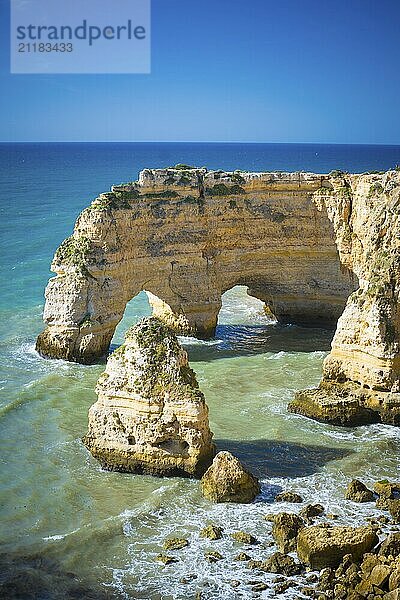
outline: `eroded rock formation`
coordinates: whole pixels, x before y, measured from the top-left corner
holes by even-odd
[[[214,502],[221,503],[227,502],[244,503],[249,503],[253,501],[260,492],[260,485],[258,479],[245,469],[238,459],[229,452],[225,451],[221,451],[215,457],[212,464],[205,473],[201,480],[201,486],[204,497]]]
[[[54,258],[51,269],[58,275],[47,286],[44,318],[48,326],[37,340],[37,349],[44,356],[89,363],[106,354],[116,325],[122,317],[127,302],[143,289],[147,291],[155,315],[179,332],[205,337],[213,335],[224,292],[236,285],[247,285],[249,294],[262,300],[279,321],[316,326],[337,326],[331,352],[325,361],[323,379],[317,390],[299,393],[290,410],[341,425],[379,420],[397,424],[400,419],[399,286],[400,172],[395,170],[380,174],[350,175],[335,171],[328,176],[309,173],[267,173],[227,172],[181,167],[142,171],[138,182],[113,187],[111,192],[100,196],[78,218],[73,235],[62,243]]]
[[[211,463],[215,452],[208,421],[208,411],[203,395],[199,389],[194,373],[188,364],[187,355],[172,332],[156,318],[144,318],[126,333],[125,343],[108,358],[106,370],[100,377],[96,389],[99,400],[89,409],[89,429],[83,441],[95,458],[107,469],[129,472],[149,473],[159,475],[178,475],[201,476]]]

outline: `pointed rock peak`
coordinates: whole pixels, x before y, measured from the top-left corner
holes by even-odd
[[[221,451],[216,456],[212,464],[201,479],[202,492],[206,499],[219,503],[224,502],[251,503],[260,492],[260,485],[258,479],[249,472],[245,468],[236,457],[229,452],[225,451]]]

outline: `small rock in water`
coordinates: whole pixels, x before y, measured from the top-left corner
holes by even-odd
[[[291,587],[292,583],[288,581],[284,581],[284,582],[274,585],[274,589],[275,593],[279,595],[284,593],[284,592],[288,590],[289,587]]]
[[[248,561],[247,568],[252,569],[260,569],[263,563],[259,560],[255,560],[251,559]]]
[[[300,574],[302,570],[302,565],[296,562],[294,558],[289,555],[284,554],[279,552],[275,552],[272,556],[262,563],[261,569],[267,572],[282,574],[288,576]]]
[[[272,534],[279,550],[284,553],[292,551],[296,549],[296,540],[299,530],[305,526],[304,521],[297,514],[283,512],[276,515],[272,529]]]
[[[275,497],[275,502],[280,502],[297,503],[301,503],[304,501],[302,497],[298,494],[294,492],[288,491],[284,491],[280,493]]]
[[[374,495],[373,491],[367,488],[360,480],[354,479],[349,485],[346,491],[345,498],[354,502],[362,503],[366,502],[370,502],[374,501]]]
[[[245,469],[238,459],[229,452],[224,451],[218,453],[214,459],[212,464],[205,473],[201,480],[202,493],[206,499],[219,503],[227,502],[242,503],[251,503],[260,492],[260,485],[258,479]]]
[[[187,584],[194,580],[198,578],[198,575],[194,574],[190,574],[186,576],[181,578],[179,581],[181,584]]]
[[[215,551],[208,551],[210,552],[206,552],[204,556],[207,561],[211,563],[214,563],[222,559],[223,559],[223,557],[219,552]]]
[[[277,514],[272,513],[268,513],[264,515],[264,519],[267,521],[272,522],[274,522],[276,515]]]
[[[241,582],[237,580],[234,580],[230,581],[230,586],[234,588],[236,588],[240,586]]]
[[[255,537],[248,533],[242,531],[238,531],[231,534],[231,538],[240,543],[248,544],[252,545],[260,543],[258,541]]]
[[[239,553],[234,559],[236,561],[248,561],[252,558],[246,554],[246,553],[241,552],[243,553]]]
[[[321,504],[309,504],[301,510],[299,514],[299,516],[303,518],[306,522],[312,523],[314,518],[323,514],[325,509],[324,508]]]
[[[252,586],[252,591],[257,592],[265,591],[265,590],[269,589],[269,585],[263,582],[258,582]]]
[[[156,560],[161,562],[166,565],[178,562],[178,559],[174,557],[163,554],[158,554],[156,558]]]
[[[200,533],[200,537],[205,538],[207,538],[211,540],[217,540],[222,538],[223,536],[223,529],[220,527],[211,524],[206,527],[202,529]]]
[[[163,548],[166,550],[178,550],[183,548],[189,545],[189,543],[187,539],[181,538],[169,538],[164,541]]]

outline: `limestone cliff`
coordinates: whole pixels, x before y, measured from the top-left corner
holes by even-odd
[[[400,311],[399,302],[400,280],[400,171],[390,171],[384,174],[375,174],[359,176],[338,176],[331,179],[332,192],[319,191],[314,196],[315,201],[325,208],[334,226],[336,241],[342,264],[357,275],[360,287],[350,295],[343,313],[338,322],[331,352],[324,362],[323,379],[317,390],[300,392],[290,406],[293,411],[338,424],[357,424],[381,420],[388,423],[400,424]]]
[[[51,267],[57,274],[47,286],[44,316],[48,328],[38,337],[37,350],[45,356],[89,363],[106,354],[116,325],[122,317],[127,302],[143,289],[147,291],[155,315],[177,331],[204,337],[213,335],[224,292],[236,285],[247,285],[249,294],[262,300],[280,321],[316,326],[338,326],[331,353],[325,362],[323,381],[318,391],[298,397],[291,409],[319,418],[333,419],[321,406],[321,398],[331,397],[340,416],[335,422],[346,422],[346,409],[342,410],[344,398],[363,410],[363,419],[381,418],[390,422],[398,421],[400,363],[399,344],[399,234],[400,172],[394,170],[381,174],[350,175],[337,172],[326,175],[307,173],[260,173],[211,171],[181,166],[174,168],[142,171],[137,182],[113,187],[111,192],[100,195],[78,218],[73,235],[60,245]]]
[[[143,319],[126,333],[125,343],[108,358],[106,370],[100,377],[96,389],[99,400],[89,409],[89,429],[83,441],[92,454],[106,468],[120,471],[170,475],[201,476],[211,463],[215,452],[208,421],[208,411],[203,395],[199,389],[194,372],[189,367],[186,353],[179,344],[175,335],[155,317]]]

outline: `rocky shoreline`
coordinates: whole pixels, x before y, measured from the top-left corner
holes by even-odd
[[[243,597],[243,589],[248,591],[249,597],[256,597],[265,591],[277,597],[289,597],[298,599],[311,598],[318,600],[399,600],[400,593],[400,483],[385,481],[376,482],[373,491],[355,479],[349,485],[344,499],[354,502],[375,503],[376,507],[388,512],[377,517],[369,517],[364,526],[354,527],[336,525],[337,514],[326,514],[322,504],[306,504],[297,493],[289,491],[279,493],[275,498],[275,502],[299,508],[298,512],[287,511],[264,515],[264,521],[260,522],[258,538],[244,531],[225,532],[217,523],[208,523],[197,535],[209,541],[209,549],[204,552],[204,560],[210,563],[230,560],[232,574],[231,585],[233,599],[237,588],[241,590],[239,597]],[[189,539],[169,537],[165,539],[156,560],[170,571],[180,560],[180,550],[189,546]],[[221,545],[227,536],[234,540],[236,554],[227,557]],[[237,579],[235,563],[246,563],[249,573],[248,578]],[[199,575],[190,572],[180,580],[181,584],[193,584]],[[198,591],[196,597],[206,599],[208,594]],[[258,551],[257,559],[251,557],[256,547]],[[260,558],[260,554],[265,548],[265,559]]]
[[[208,408],[186,354],[174,333],[156,317],[147,317],[127,331],[124,344],[109,357],[105,372],[100,376],[97,387],[98,401],[89,409],[89,428],[84,440],[85,445],[105,469],[165,476],[180,475],[201,478],[200,487],[205,500],[214,503],[251,504],[261,492],[260,482],[230,452],[220,451],[216,455],[208,420]],[[204,554],[204,560],[211,564],[229,560],[233,563],[231,587],[248,586],[254,595],[270,589],[277,596],[288,593],[297,598],[353,600],[400,600],[400,482],[378,481],[371,490],[360,481],[354,480],[349,483],[344,499],[349,502],[375,505],[376,509],[387,512],[357,527],[336,524],[336,514],[327,514],[321,503],[306,504],[298,493],[288,490],[278,492],[273,500],[293,509],[264,515],[256,536],[243,530],[226,531],[218,522],[204,523],[197,536],[210,542]],[[170,570],[180,561],[179,552],[191,545],[188,539],[179,536],[166,538],[155,559]],[[235,578],[235,563],[246,564],[250,577],[242,581]],[[237,552],[228,558],[223,549],[226,536],[234,541]],[[182,580],[182,584],[194,582],[198,575],[189,572]],[[257,547],[257,556],[251,555]]]

